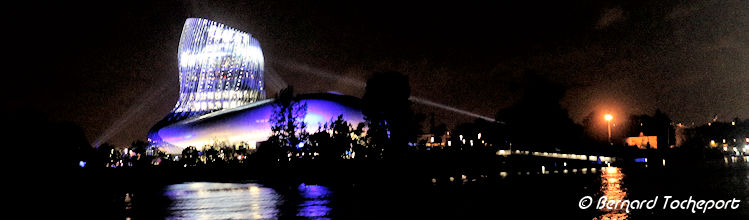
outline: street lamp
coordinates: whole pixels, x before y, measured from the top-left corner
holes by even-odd
[[[608,128],[608,140],[611,146],[612,145],[613,147],[613,143],[611,139],[611,121],[613,118],[614,117],[610,114],[606,114],[604,117],[607,122]]]

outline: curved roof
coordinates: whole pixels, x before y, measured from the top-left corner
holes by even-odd
[[[217,140],[232,144],[243,142],[253,145],[258,142],[267,140],[270,133],[270,125],[269,120],[273,110],[273,98],[233,108],[214,112],[203,115],[191,117],[177,122],[166,125],[162,128],[157,128],[149,135],[149,139],[158,140],[163,144],[171,147],[167,150],[172,153],[177,153],[187,146],[201,146],[210,144]],[[340,115],[351,124],[357,124],[364,121],[361,111],[361,102],[357,97],[331,94],[304,94],[296,97],[297,101],[307,104],[307,113],[304,120],[307,124],[307,131],[311,133],[317,130],[318,126],[328,122]]]

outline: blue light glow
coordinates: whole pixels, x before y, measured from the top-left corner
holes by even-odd
[[[316,127],[321,125],[325,123],[327,119],[324,118],[320,115],[316,113],[310,112],[308,112],[305,116],[304,121],[307,125],[308,126]]]
[[[329,202],[328,198],[330,197],[331,192],[327,187],[316,185],[306,185],[303,183],[299,185],[298,189],[301,195],[305,200],[300,204],[298,209],[297,216],[310,218],[325,218],[332,209],[327,206]]]
[[[85,161],[79,161],[79,165],[78,163],[79,167],[85,167],[86,163]]]

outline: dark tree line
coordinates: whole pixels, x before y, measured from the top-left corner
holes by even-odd
[[[524,95],[518,102],[507,108],[497,111],[496,120],[504,123],[506,135],[509,142],[518,147],[540,151],[579,150],[584,142],[584,136],[582,127],[569,118],[568,111],[559,104],[565,93],[565,86],[553,82],[529,71],[523,83]]]
[[[369,129],[367,132],[367,144],[376,150],[382,150],[383,157],[396,160],[402,159],[405,155],[409,141],[415,139],[415,136],[420,133],[420,123],[411,108],[412,103],[409,99],[411,93],[407,75],[397,72],[380,72],[374,74],[367,82],[365,93],[362,99],[363,103],[362,113],[363,113]]]
[[[403,159],[407,151],[409,141],[414,141],[417,134],[421,132],[420,122],[425,117],[416,114],[411,110],[409,78],[400,72],[381,72],[373,75],[367,82],[366,90],[362,102],[362,112],[366,123],[354,125],[348,123],[340,116],[319,128],[317,132],[311,135],[306,133],[306,125],[303,121],[306,110],[306,104],[297,102],[290,87],[282,90],[274,106],[274,110],[270,119],[272,134],[264,145],[272,147],[277,158],[296,158],[319,157],[325,160],[333,160],[339,158],[358,158],[377,159],[386,158],[396,160]]]

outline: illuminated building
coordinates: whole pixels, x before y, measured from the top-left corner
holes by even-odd
[[[628,146],[635,146],[639,148],[640,149],[657,149],[658,145],[657,140],[657,136],[645,136],[641,131],[640,136],[636,137],[630,137],[626,138],[625,142],[626,142]]]
[[[258,142],[267,140],[270,133],[270,125],[268,121],[273,108],[273,99],[265,99],[263,76],[264,62],[263,54],[258,41],[249,34],[210,20],[198,18],[188,18],[184,25],[178,50],[179,78],[180,83],[179,98],[173,110],[150,130],[148,137],[152,144],[162,147],[169,153],[177,153],[189,146],[200,147],[213,144],[218,141],[231,145],[243,143],[253,147]],[[304,120],[308,125],[308,131],[313,132],[322,124],[341,114],[352,125],[363,121],[358,98],[348,96],[329,94],[309,94],[297,96],[298,101],[308,104],[308,110]]]
[[[215,111],[232,108],[254,102],[265,98],[265,92],[263,88],[263,78],[264,58],[258,41],[248,34],[216,22],[198,18],[188,18],[183,28],[178,51],[180,91],[179,98],[170,116],[177,120],[196,115],[200,115]]]

